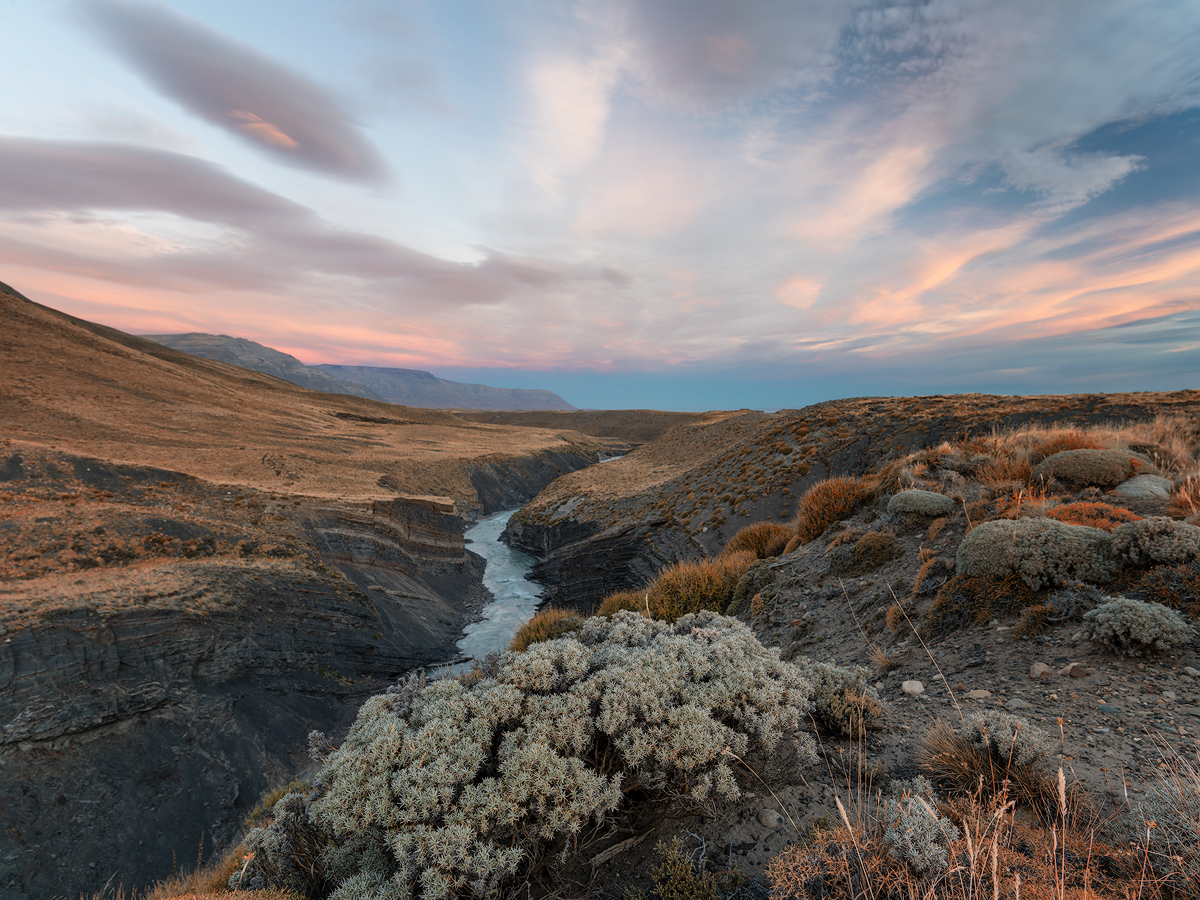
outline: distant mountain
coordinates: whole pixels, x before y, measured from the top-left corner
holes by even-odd
[[[344,394],[377,400],[385,399],[363,385],[342,380],[327,372],[305,365],[293,356],[244,338],[202,333],[141,335],[159,344],[197,356],[246,368],[272,375],[302,387],[327,393]]]
[[[365,386],[386,401],[413,407],[498,410],[562,410],[569,411],[577,409],[549,390],[508,389],[443,380],[425,371],[407,369],[363,366],[320,365],[312,368]]]
[[[576,410],[554,392],[543,390],[508,389],[443,380],[426,371],[383,367],[326,365],[306,366],[293,356],[244,338],[198,333],[141,336],[180,351],[276,376],[297,385],[322,392],[346,394],[414,407],[435,409],[526,410]]]

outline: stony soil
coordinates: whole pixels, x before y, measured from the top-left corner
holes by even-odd
[[[1194,760],[1200,748],[1200,630],[1184,648],[1141,658],[1121,658],[1085,638],[1081,621],[1067,621],[1029,639],[1013,636],[1016,619],[995,620],[935,637],[918,637],[905,622],[894,632],[885,624],[887,609],[900,600],[911,621],[919,624],[945,574],[918,595],[911,594],[923,547],[952,564],[968,523],[961,509],[930,537],[929,522],[905,521],[887,516],[885,500],[830,528],[821,538],[771,562],[776,596],[755,613],[742,614],[763,642],[795,661],[805,657],[846,666],[865,666],[888,709],[881,728],[868,734],[865,741],[821,734],[819,765],[782,773],[796,783],[769,788],[747,775],[748,793],[739,803],[715,805],[711,817],[668,821],[597,874],[604,894],[617,897],[623,889],[643,884],[655,863],[654,844],[680,835],[688,851],[704,848],[713,868],[733,866],[765,886],[765,866],[814,819],[838,822],[836,795],[851,813],[872,806],[891,778],[908,778],[921,772],[914,753],[930,724],[941,719],[956,723],[974,711],[993,707],[1025,718],[1055,738],[1067,782],[1080,782],[1091,796],[1099,821],[1118,823],[1133,804],[1145,799],[1164,754],[1177,753]],[[830,548],[842,533],[860,535],[870,531],[894,533],[902,549],[899,558],[861,574],[840,574],[850,542]],[[1131,500],[1109,492],[1103,499],[1144,516],[1163,515],[1165,501]],[[891,672],[879,672],[870,658],[874,647],[887,652],[898,664]],[[920,681],[923,691],[914,697],[901,689],[906,681]],[[1050,671],[1036,678],[1029,673],[1040,662]]]

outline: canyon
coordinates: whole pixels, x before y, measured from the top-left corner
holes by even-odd
[[[352,719],[359,703],[408,670],[453,657],[455,641],[483,605],[482,560],[464,545],[463,529],[479,517],[523,503],[560,475],[629,450],[631,442],[573,431],[469,422],[452,414],[306,390],[267,375],[196,357],[40,306],[0,285],[3,434],[0,441],[0,813],[5,837],[0,855],[0,893],[16,900],[99,890],[106,882],[139,888],[228,846],[262,793],[312,766],[304,750],[310,729],[335,735]]]

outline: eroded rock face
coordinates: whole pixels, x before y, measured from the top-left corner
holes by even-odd
[[[352,720],[360,702],[410,669],[451,659],[456,641],[484,600],[482,559],[465,549],[463,519],[454,503],[426,497],[335,503],[229,491],[165,472],[27,452],[6,470],[7,532],[22,538],[0,561],[10,575],[0,590],[0,813],[6,838],[0,861],[0,897],[21,899],[98,891],[112,874],[128,888],[145,885],[227,847],[263,791],[290,780],[311,765],[304,750],[310,729],[337,735]]]

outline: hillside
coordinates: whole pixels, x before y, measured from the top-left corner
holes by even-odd
[[[293,356],[244,338],[202,333],[179,334],[145,334],[141,337],[189,354],[269,374],[302,387],[323,392],[346,394],[378,400],[384,399],[362,385],[340,379],[317,368],[307,366]]]
[[[655,410],[581,410],[565,411],[545,410],[541,411],[460,411],[460,417],[471,421],[528,427],[560,429],[564,428],[599,437],[609,437],[640,444],[655,440],[671,428],[698,418],[697,414]]]
[[[563,431],[467,422],[448,413],[307,390],[268,375],[201,358],[51,310],[0,285],[0,536],[0,826],[8,841],[0,860],[0,895],[15,900],[98,891],[110,877],[132,888],[164,876],[202,844],[207,853],[232,839],[261,792],[310,764],[301,751],[309,729],[338,733],[362,699],[413,667],[446,659],[484,600],[481,559],[467,550],[461,533],[469,518],[524,502],[558,475],[626,450],[628,443]]]
[[[798,498],[809,486],[831,475],[862,474],[886,459],[955,438],[1034,423],[1088,424],[1153,418],[1157,415],[1200,416],[1200,391],[1016,397],[973,394],[906,398],[861,398],[832,401],[773,414],[751,412],[710,414],[682,424],[621,459],[561,478],[512,518],[508,531],[513,545],[540,558],[537,577],[549,586],[552,599],[586,609],[610,591],[638,587],[671,561],[711,555],[742,527],[761,520],[786,521],[794,515]]]
[[[485,385],[455,382],[439,378],[426,371],[397,368],[322,364],[313,368],[326,372],[340,379],[364,385],[377,396],[389,402],[420,408],[506,410],[574,410],[573,406],[549,390],[497,388]]]

